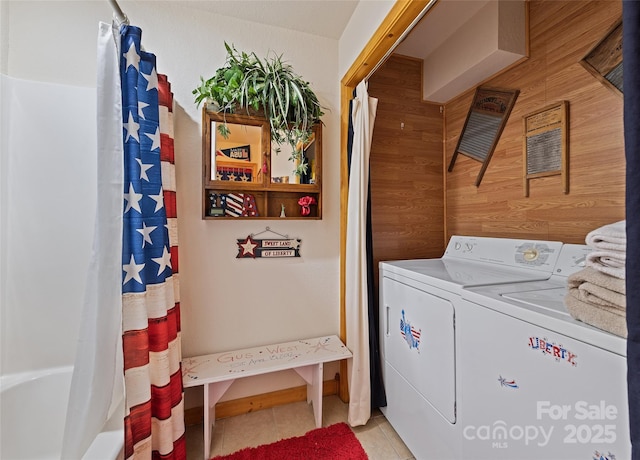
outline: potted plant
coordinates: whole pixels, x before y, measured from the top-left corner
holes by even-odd
[[[278,144],[289,143],[293,150],[291,160],[297,163],[295,174],[301,175],[307,172],[307,164],[304,160],[303,149],[306,142],[311,136],[313,124],[319,122],[323,112],[317,97],[306,81],[296,74],[291,66],[282,60],[282,56],[273,55],[261,60],[255,53],[240,52],[225,42],[227,53],[225,65],[217,70],[213,76],[206,80],[200,77],[200,86],[193,90],[197,106],[204,102],[212,104],[215,110],[226,113],[233,113],[243,108],[249,115],[252,111],[262,111],[270,124],[272,141]],[[224,136],[228,135],[228,127],[222,122],[217,129]]]

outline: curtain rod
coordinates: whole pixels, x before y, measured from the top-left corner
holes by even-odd
[[[406,37],[424,16],[438,0],[430,0],[428,4],[425,7],[396,41],[393,45],[376,65],[368,74],[363,80],[368,81],[370,78],[388,58],[394,51],[397,47]]]
[[[129,22],[128,17],[124,13],[117,2],[117,0],[108,0],[114,12],[114,16],[119,25],[122,24],[129,24]]]

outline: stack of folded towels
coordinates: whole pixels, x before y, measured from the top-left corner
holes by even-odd
[[[567,308],[572,317],[598,328],[622,337],[627,337],[626,314],[625,277],[626,245],[626,221],[620,221],[594,230],[587,235],[585,241],[587,245],[593,249],[586,257],[585,268],[573,274],[568,277],[568,292],[565,298]]]

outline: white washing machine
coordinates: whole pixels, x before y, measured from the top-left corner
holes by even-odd
[[[436,259],[408,260],[380,263],[380,342],[387,406],[381,410],[418,460],[460,459],[462,454],[462,436],[458,413],[459,408],[460,374],[457,354],[460,337],[457,327],[462,292],[468,287],[545,280],[551,276],[562,245],[558,242],[453,236],[442,258]],[[490,325],[477,325],[486,330]]]
[[[472,287],[464,291],[457,310],[456,331],[459,345],[457,353],[461,384],[459,393],[458,420],[462,433],[460,458],[477,460],[486,459],[527,460],[553,459],[562,460],[622,460],[631,458],[631,446],[629,437],[626,374],[626,340],[575,320],[568,313],[564,304],[567,276],[583,267],[584,257],[590,248],[580,245],[564,245],[553,276],[549,280],[496,286]]]

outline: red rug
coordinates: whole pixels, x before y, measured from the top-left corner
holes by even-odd
[[[302,436],[281,440],[274,443],[240,450],[232,454],[215,457],[211,460],[368,460],[367,455],[351,429],[346,423],[339,423],[330,426],[312,430]]]

